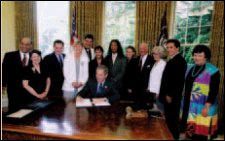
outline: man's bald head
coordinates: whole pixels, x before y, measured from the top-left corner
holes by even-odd
[[[31,38],[27,37],[22,37],[24,38],[21,38],[19,46],[20,51],[24,53],[28,53],[32,48],[32,42]]]
[[[144,42],[142,42],[139,46],[139,54],[142,56],[146,55],[147,53],[148,55],[148,44]]]

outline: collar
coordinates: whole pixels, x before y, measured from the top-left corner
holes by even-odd
[[[141,59],[144,60],[147,58],[148,54],[147,54],[143,56],[141,56]]]
[[[170,57],[168,58],[172,59],[177,55],[181,52],[179,52]]]
[[[101,84],[104,86],[105,83],[105,79]],[[98,83],[97,81],[99,87],[100,84],[99,81]]]
[[[112,53],[112,57],[113,55],[114,57],[118,55],[118,53],[114,53],[116,54]]]
[[[28,56],[29,58],[29,53],[30,52],[24,53],[22,51],[18,51],[20,52],[20,55],[23,59],[24,55],[25,54],[27,58]]]

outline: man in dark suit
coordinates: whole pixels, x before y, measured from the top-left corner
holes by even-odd
[[[3,92],[6,87],[7,87],[8,101],[8,108],[9,112],[12,112],[17,110],[24,106],[23,104],[24,104],[25,97],[24,95],[25,91],[23,88],[22,84],[22,80],[24,72],[24,68],[30,64],[31,63],[30,59],[30,55],[29,53],[32,48],[32,43],[31,39],[27,37],[24,37],[20,40],[19,49],[18,51],[9,52],[5,54],[2,66],[2,84]]]
[[[187,68],[187,64],[186,62],[179,52],[180,44],[181,43],[177,40],[175,39],[171,39],[167,41],[167,50],[169,57],[169,61],[168,61],[163,74],[161,82],[161,86],[159,98],[160,102],[164,104],[165,110],[165,115],[167,124],[171,132],[176,140],[179,138],[179,132],[178,128],[179,124],[179,113],[183,88],[184,87],[185,73]]]
[[[49,92],[48,97],[53,98],[61,98],[62,96],[62,87],[64,79],[63,72],[63,61],[65,57],[65,54],[63,54],[64,44],[64,42],[60,40],[55,40],[53,44],[54,52],[46,56],[43,61],[44,68],[45,68],[47,73],[51,80],[51,84]]]
[[[147,109],[152,108],[150,104],[149,107],[147,104],[150,100],[151,97],[148,95],[147,91],[149,78],[150,70],[151,70],[154,63],[154,59],[149,55],[148,54],[148,44],[146,43],[141,43],[139,47],[139,52],[140,56],[138,57],[137,57],[135,65],[136,67],[136,74],[134,77],[136,83],[136,87],[134,91],[135,91],[136,99],[135,103],[134,108],[138,110],[141,109]]]
[[[98,66],[96,72],[96,77],[97,78],[88,80],[88,81],[83,89],[78,93],[78,97],[80,96],[86,98],[99,98],[99,101],[104,101],[108,100],[111,104],[112,103],[118,100],[119,100],[120,97],[118,92],[113,83],[113,82],[107,79],[108,73],[108,69],[106,66],[102,65],[100,66]]]
[[[86,35],[85,36],[83,41],[83,45],[86,53],[89,59],[89,61],[93,60],[95,57],[93,46],[93,42],[94,38],[92,34],[88,34]]]

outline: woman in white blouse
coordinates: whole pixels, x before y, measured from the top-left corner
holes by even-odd
[[[147,90],[153,98],[156,103],[157,108],[163,113],[164,112],[164,108],[162,104],[158,101],[158,98],[160,90],[162,75],[164,71],[165,65],[166,67],[166,61],[163,60],[164,57],[165,59],[166,50],[161,46],[155,46],[152,50],[152,54],[155,61],[154,65],[151,70],[150,73],[149,77],[148,90]]]
[[[65,102],[69,102],[73,100],[78,92],[83,88],[88,79],[89,74],[87,73],[89,72],[88,69],[89,60],[86,54],[85,53],[83,48],[80,43],[77,43],[72,50],[72,51],[67,54],[64,60],[63,72],[64,76],[64,83],[62,88],[63,90],[63,95]]]

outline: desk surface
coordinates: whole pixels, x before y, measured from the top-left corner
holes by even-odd
[[[3,120],[2,128],[3,132],[3,138],[13,138],[13,136],[9,134],[12,133],[16,134],[18,140],[19,134],[28,135],[32,135],[41,136],[46,138],[69,139],[173,139],[173,138],[168,129],[164,120],[163,119],[155,118],[146,119],[142,118],[136,119],[126,119],[125,116],[126,115],[125,110],[126,104],[117,104],[110,107],[83,108],[76,108],[74,103],[66,104],[61,103],[63,102],[58,102],[47,109],[36,114],[30,117],[23,121],[14,123],[10,123]],[[27,136],[26,139],[30,139]]]

